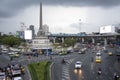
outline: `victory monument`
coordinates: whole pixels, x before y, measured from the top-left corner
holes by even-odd
[[[52,49],[52,43],[49,42],[48,35],[49,30],[48,28],[46,32],[45,26],[42,25],[42,3],[40,3],[40,16],[39,29],[37,33],[37,36],[33,39],[32,40],[32,49],[34,49],[38,51],[38,52],[42,54],[43,50],[44,52],[50,50],[48,49]]]

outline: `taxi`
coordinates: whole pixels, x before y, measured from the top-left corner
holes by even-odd
[[[96,63],[101,63],[101,56],[96,56],[96,61],[95,59]]]
[[[112,52],[108,52],[108,55],[111,56],[114,54]]]

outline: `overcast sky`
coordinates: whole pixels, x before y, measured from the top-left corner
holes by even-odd
[[[88,32],[86,33],[95,32],[99,32],[99,27],[108,25],[112,25],[119,24],[120,22],[120,0],[41,0],[43,4],[43,24],[47,24],[49,26],[50,32],[55,33],[71,33]],[[30,25],[34,25],[35,27],[36,32],[38,31],[39,23],[39,6],[40,0],[0,0],[0,32],[6,33],[13,32],[15,33],[16,31],[21,29],[20,27],[20,23],[23,22],[24,22],[27,27]]]

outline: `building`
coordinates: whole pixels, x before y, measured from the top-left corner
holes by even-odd
[[[16,31],[16,35],[19,39],[20,38],[24,39],[24,31]]]
[[[44,26],[43,24],[43,29],[45,33],[45,36],[48,36],[49,34],[49,26],[45,24]]]
[[[29,31],[30,29],[32,32],[32,36],[34,39],[35,35],[35,32],[34,25],[30,25],[29,27]]]

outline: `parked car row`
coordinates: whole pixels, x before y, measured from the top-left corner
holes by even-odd
[[[19,57],[21,55],[21,51],[17,49],[10,50],[6,49],[2,49],[0,52],[0,54],[6,54],[11,58]]]
[[[22,52],[18,49],[11,49],[9,50],[5,48],[1,50],[1,53],[7,53],[5,54],[12,52],[16,53],[20,53]]]

